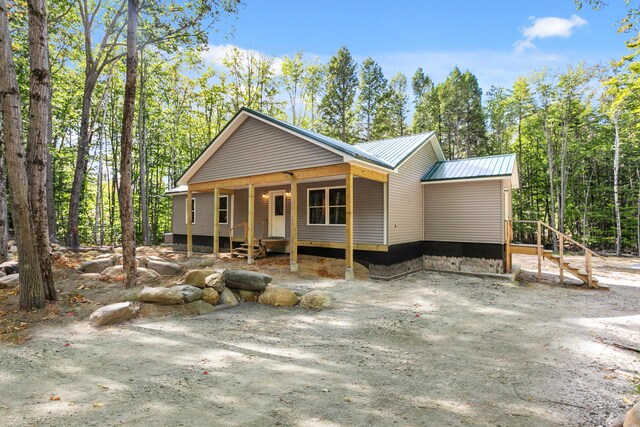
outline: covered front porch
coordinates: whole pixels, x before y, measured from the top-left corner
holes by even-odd
[[[256,256],[257,243],[280,240],[288,250],[291,270],[298,271],[298,247],[337,249],[345,249],[345,279],[353,279],[354,250],[387,251],[387,193],[388,173],[354,163],[342,163],[332,165],[193,183],[187,183],[186,212],[192,212],[193,193],[213,193],[213,205],[212,226],[213,232],[213,255],[220,255],[221,215],[240,218],[236,223],[222,218],[227,224],[230,246],[242,236],[246,244],[246,257],[249,264],[253,263]],[[186,221],[187,256],[193,256],[193,233],[191,221]],[[221,201],[228,204],[226,209],[220,209]],[[374,208],[368,209],[369,204],[373,204]]]

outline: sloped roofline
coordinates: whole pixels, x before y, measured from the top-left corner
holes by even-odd
[[[247,118],[251,117],[276,127],[284,131],[295,135],[305,140],[330,151],[342,157],[345,163],[364,163],[384,170],[397,172],[397,170],[403,163],[428,142],[431,143],[439,161],[444,161],[444,155],[435,135],[435,132],[425,133],[425,139],[404,156],[397,164],[393,165],[359,148],[355,145],[350,145],[314,132],[303,129],[243,106],[231,119],[180,177],[177,181],[177,186],[186,185],[196,172],[200,169]]]
[[[457,159],[445,161],[440,161],[432,165],[427,171],[421,180],[422,184],[433,184],[451,182],[479,181],[482,180],[501,180],[510,178],[513,188],[519,188],[519,176],[515,154],[511,153],[512,154],[507,154],[487,156],[461,159]],[[498,158],[496,157],[509,158],[513,158],[513,164],[510,171],[508,173],[496,174],[487,174],[471,176],[450,177],[434,179],[430,179],[429,175],[435,171],[438,167],[444,163],[451,163],[462,162],[477,159],[481,159]]]

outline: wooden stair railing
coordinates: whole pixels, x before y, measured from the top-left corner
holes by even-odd
[[[247,230],[248,232],[248,226],[247,228],[248,223],[247,221],[243,221],[237,225],[230,228],[229,231],[230,253],[232,254],[233,252],[233,243],[234,231],[236,228],[243,227],[244,231],[243,242],[247,242],[248,235]]]
[[[607,259],[542,221],[524,220],[506,220],[506,268],[507,272],[511,272],[512,264],[512,256],[514,253],[518,254],[537,255],[538,259],[538,266],[537,279],[540,283],[542,275],[541,267],[543,258],[550,260],[560,268],[560,283],[564,285],[564,271],[568,272],[579,279],[585,284],[596,289],[604,287],[598,285],[598,280],[593,277],[592,262],[592,256],[594,255],[606,261]],[[512,243],[513,237],[513,223],[521,223],[536,224],[536,244],[534,245]],[[564,254],[564,246],[566,241],[570,242],[584,250],[584,270],[565,261]],[[551,250],[545,250],[542,244],[542,231],[543,227],[556,235],[558,239],[558,247],[559,251],[558,255],[554,254]]]

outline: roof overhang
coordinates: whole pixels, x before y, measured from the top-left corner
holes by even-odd
[[[437,159],[440,162],[445,161],[445,157],[442,149],[435,133],[436,132],[432,132],[426,135],[425,139],[419,144],[399,162],[394,168],[394,172],[398,172],[398,169],[417,152],[428,143],[431,144]]]

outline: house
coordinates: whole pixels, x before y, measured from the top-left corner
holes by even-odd
[[[234,248],[243,251],[249,264],[264,249],[289,253],[292,271],[297,270],[297,254],[312,254],[345,259],[345,278],[353,277],[353,259],[367,266],[372,277],[386,279],[424,268],[448,270],[503,272],[505,257],[505,220],[511,218],[511,195],[518,182],[515,155],[506,155],[447,161],[433,132],[351,145],[287,123],[243,107],[177,181],[178,187],[166,193],[173,198],[172,242],[176,250],[219,253]]]

